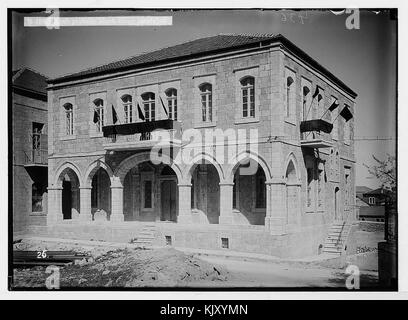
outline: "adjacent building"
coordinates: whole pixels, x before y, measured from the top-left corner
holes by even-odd
[[[47,107],[47,89],[46,77],[33,70],[26,68],[13,71],[12,78],[12,144],[13,148],[12,159],[13,203],[13,231],[17,234],[25,231],[28,226],[33,225],[46,225],[47,209],[47,160],[48,156],[47,151],[47,120],[48,116]]]
[[[386,197],[391,193],[382,187],[374,190],[366,187],[356,186],[356,204],[359,208],[359,212],[358,216],[360,221],[366,221],[385,222],[385,207]]]
[[[333,74],[282,35],[245,35],[225,34],[195,40],[57,78],[48,81],[48,201],[47,228],[36,228],[37,232],[77,238],[129,241],[150,229],[155,243],[207,249],[227,249],[289,257],[316,254],[324,242],[330,228],[336,222],[355,219],[355,195],[354,114],[356,94]],[[221,156],[216,151],[221,147],[225,152]]]

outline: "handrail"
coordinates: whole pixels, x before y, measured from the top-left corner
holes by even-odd
[[[347,213],[346,219],[343,222],[341,230],[338,237],[335,245],[337,246],[335,247],[338,247],[341,241],[341,237],[342,238],[345,227],[348,223],[351,215],[352,210],[348,210]]]

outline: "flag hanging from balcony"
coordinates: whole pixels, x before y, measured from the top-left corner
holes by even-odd
[[[111,105],[112,109],[112,120],[113,124],[116,124],[117,120],[118,122],[118,117],[115,109],[113,105],[113,104]]]
[[[167,116],[168,116],[168,112],[164,104],[161,96],[159,97],[164,111],[166,115]]]
[[[316,89],[312,97],[313,99],[317,97],[316,96],[320,93],[319,88],[320,87],[316,86]]]
[[[334,100],[332,104],[329,108],[330,113],[331,112],[335,110],[339,105],[339,104],[336,99],[335,102]]]
[[[346,122],[350,120],[353,116],[348,106],[346,106],[341,110],[340,114],[345,120]]]
[[[143,120],[144,122],[145,120],[145,118],[143,113],[140,107],[139,103],[137,103],[138,113],[139,118]]]
[[[100,118],[99,114],[95,108],[94,111],[93,122],[95,123],[99,122]]]

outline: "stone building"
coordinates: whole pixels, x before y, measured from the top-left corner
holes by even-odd
[[[12,141],[13,151],[12,155],[13,207],[13,231],[18,234],[25,231],[28,225],[46,225],[47,209],[47,99],[47,89],[46,77],[35,71],[26,68],[22,68],[13,72],[12,77]]]
[[[299,256],[317,253],[334,222],[347,220],[354,217],[355,181],[353,132],[354,92],[315,60],[281,35],[218,35],[184,43],[50,80],[48,88],[49,157],[48,178],[49,207],[46,228],[33,228],[32,232],[79,238],[124,241],[140,239],[150,231],[152,243],[208,249],[226,249],[282,256]],[[224,157],[213,151],[225,146]],[[162,162],[155,161],[152,150]]]

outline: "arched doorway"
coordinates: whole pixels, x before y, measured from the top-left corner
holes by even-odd
[[[110,178],[108,174],[104,168],[100,167],[93,175],[91,183],[91,212],[93,216],[97,211],[102,211],[108,218],[111,213],[111,197]]]
[[[291,159],[287,167],[285,176],[286,180],[286,219],[287,224],[297,224],[298,220],[299,204],[299,188],[297,176],[295,167],[293,162]]]
[[[175,172],[170,167],[166,165],[161,171],[159,179],[160,179],[160,196],[161,200],[160,215],[160,220],[163,221],[177,222],[177,211],[178,196],[177,177]]]
[[[199,220],[194,222],[214,224],[219,224],[220,214],[220,178],[217,170],[214,165],[203,159],[199,164],[195,164],[190,170],[191,174],[191,206],[193,215],[193,219]]]
[[[334,193],[334,218],[335,220],[339,220],[340,219],[339,212],[339,196],[340,194],[339,189],[340,188],[336,187]]]
[[[61,209],[62,215],[64,220],[69,220],[75,218],[79,215],[80,208],[79,185],[80,185],[78,175],[70,168],[65,168],[61,173],[58,178],[58,182],[62,188],[61,201]]]
[[[253,159],[248,159],[236,165],[233,171],[233,195],[232,199],[233,203],[233,210],[237,213],[237,219],[241,221],[241,223],[256,225],[264,225],[265,223],[267,199],[266,198],[266,177],[264,169]]]

